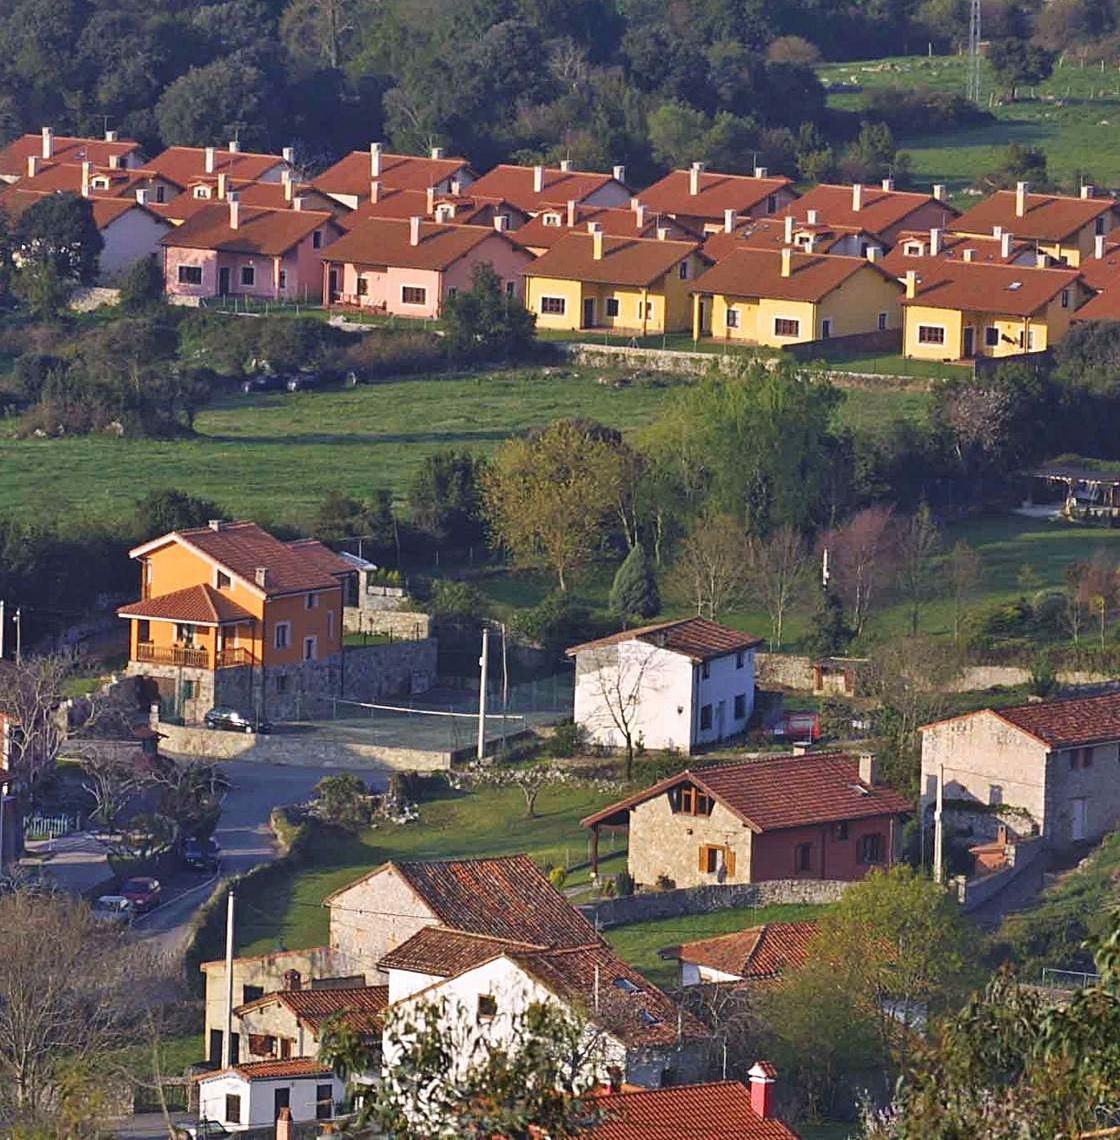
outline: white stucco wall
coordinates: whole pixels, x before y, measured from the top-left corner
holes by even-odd
[[[123,214],[102,231],[104,246],[99,257],[99,280],[105,284],[118,284],[135,262],[145,256],[162,253],[159,241],[172,227],[168,223],[137,206]]]
[[[389,1003],[394,1004],[444,980],[441,975],[432,975],[410,970],[390,969],[388,973]]]
[[[275,1119],[275,1090],[281,1088],[290,1089],[290,1106],[293,1122],[313,1121],[316,1117],[316,1086],[331,1083],[333,1100],[336,1105],[344,1099],[345,1083],[330,1074],[286,1080],[259,1080],[249,1081],[233,1073],[199,1082],[199,1118],[219,1122],[231,1131],[243,1131],[252,1128],[272,1126]],[[241,1123],[235,1123],[225,1119],[226,1095],[237,1095],[241,1097]]]
[[[680,985],[684,987],[714,982],[730,982],[740,980],[738,975],[728,973],[705,966],[700,966],[693,963],[680,962]]]

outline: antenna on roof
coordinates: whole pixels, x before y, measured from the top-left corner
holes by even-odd
[[[596,1016],[599,1012],[600,972],[600,967],[597,962],[594,966],[593,997],[593,1010]]]

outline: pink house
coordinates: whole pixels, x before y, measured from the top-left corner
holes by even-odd
[[[522,296],[522,274],[533,257],[505,233],[505,218],[495,219],[495,226],[443,224],[414,217],[407,220],[376,218],[365,221],[337,241],[323,258],[323,293],[330,303],[341,303],[403,316],[439,318],[446,298],[461,289],[470,289],[475,265],[490,263],[511,296]]]
[[[321,251],[343,232],[329,212],[303,209],[300,198],[293,201],[291,210],[244,206],[234,197],[199,210],[163,238],[165,292],[172,298],[199,298],[234,295],[274,300],[319,300],[322,294]]]

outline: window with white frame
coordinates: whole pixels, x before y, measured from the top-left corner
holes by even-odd
[[[918,325],[918,343],[923,344],[944,345],[946,329],[942,326]]]
[[[728,306],[726,313],[726,326],[729,328],[739,328],[739,312],[734,306]]]
[[[252,265],[243,265],[240,271],[240,279],[242,286],[251,287],[255,285],[255,267]]]
[[[274,631],[274,645],[276,649],[285,649],[289,647],[291,642],[291,622],[281,622],[276,624]]]
[[[422,305],[426,304],[426,288],[422,287],[405,285],[401,287],[401,300],[402,304],[411,305]]]
[[[546,296],[542,296],[540,300],[540,310],[542,314],[555,315],[563,315],[566,310],[566,301],[564,297]]]
[[[310,610],[318,608],[320,600],[319,594],[315,592],[309,592],[305,597],[305,609]]]
[[[800,333],[800,323],[798,319],[779,317],[774,318],[774,335],[778,337],[797,337]]]
[[[209,188],[205,186],[197,186],[193,188],[193,197],[196,199],[209,199],[211,196]]]
[[[177,279],[179,284],[192,285],[201,285],[203,280],[203,271],[201,266],[193,265],[179,265],[177,268]]]

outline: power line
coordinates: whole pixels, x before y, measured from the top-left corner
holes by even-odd
[[[967,85],[967,98],[979,105],[980,95],[981,55],[980,49],[981,43],[981,0],[971,0],[970,13]]]

